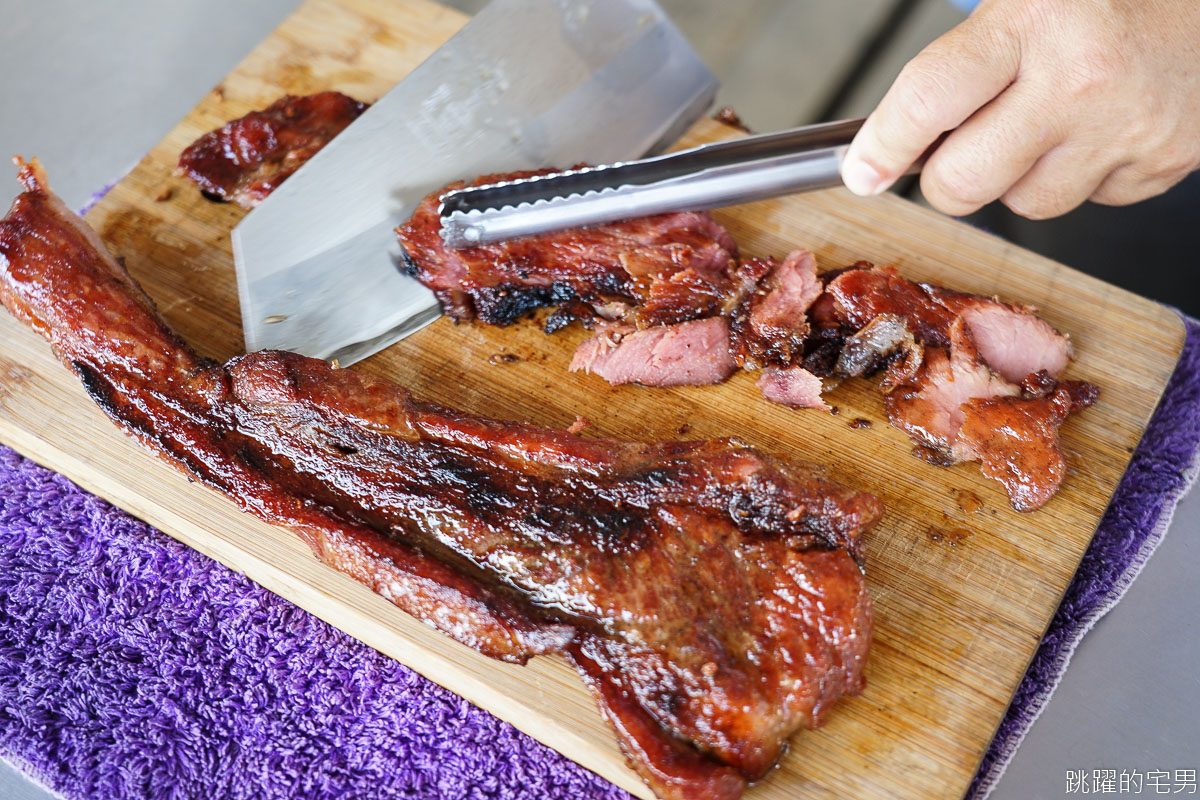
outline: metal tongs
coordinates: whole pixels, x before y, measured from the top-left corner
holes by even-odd
[[[863,119],[853,119],[708,144],[670,154],[640,160],[570,170],[545,175],[454,190],[443,195],[439,209],[442,236],[448,247],[462,248],[548,232],[682,210],[705,210],[840,184],[839,164]]]

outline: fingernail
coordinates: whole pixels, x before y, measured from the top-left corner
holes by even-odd
[[[883,176],[863,160],[856,158],[852,159],[848,158],[844,163],[842,169],[842,178],[846,187],[856,194],[862,196],[870,196],[879,194],[887,188],[888,184]]]

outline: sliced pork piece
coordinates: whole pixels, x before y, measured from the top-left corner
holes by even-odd
[[[767,365],[788,366],[801,357],[810,328],[806,312],[822,293],[824,288],[816,272],[816,258],[809,250],[797,249],[788,255],[782,263],[776,265],[773,259],[765,260],[770,269],[756,289],[734,315],[734,356],[745,368],[757,368]]]
[[[182,152],[178,164],[179,170],[211,198],[235,202],[247,209],[254,208],[285,180],[367,109],[367,105],[338,92],[324,92],[306,96],[284,96],[265,109],[252,112],[202,136]]]
[[[1044,371],[1053,378],[1060,376],[1072,357],[1071,341],[1045,321],[1022,309],[991,301],[970,305],[962,310],[962,317],[984,361],[1007,380],[1019,383],[1028,374]]]
[[[823,386],[820,378],[801,366],[784,367],[769,366],[762,368],[762,374],[757,383],[764,397],[771,402],[797,408],[810,408],[828,411],[832,408],[821,398]]]
[[[1094,386],[1078,381],[1058,383],[1044,372],[1029,376],[1020,387],[993,372],[979,355],[962,319],[950,326],[950,348],[927,347],[925,362],[915,379],[887,395],[885,403],[890,423],[909,434],[918,447],[917,454],[942,467],[966,461],[980,461],[984,474],[1002,482],[1016,511],[1031,511],[1043,505],[1059,488],[1066,468],[1058,445],[1059,429],[1069,414],[1092,404],[1098,394]]]
[[[1010,396],[971,400],[962,406],[963,423],[958,434],[957,448],[963,457],[980,462],[983,475],[1001,482],[1009,495],[1013,508],[1019,511],[1031,511],[1041,507],[1060,487],[1066,471],[1065,461],[1059,446],[1059,429],[1073,409],[1070,391],[1062,386],[1049,396],[1028,398]]]
[[[598,375],[614,385],[636,383],[648,386],[708,385],[724,382],[738,368],[729,352],[729,327],[724,317],[711,317],[668,326],[658,326],[639,331],[631,326],[607,326],[577,349],[570,366],[570,371],[584,371]]]
[[[630,761],[661,798],[732,800],[767,773],[796,729],[819,725],[838,696],[860,692],[872,625],[871,603],[859,564],[861,536],[883,513],[878,499],[828,482],[813,469],[776,460],[735,440],[641,443],[579,437],[568,432],[482,418],[415,400],[403,387],[294,353],[263,351],[220,364],[200,357],[166,326],[151,302],[90,228],[51,193],[36,162],[21,169],[26,190],[0,225],[0,301],[52,343],[58,356],[113,422],[188,475],[228,495],[250,514],[295,529],[320,559],[360,580],[418,619],[489,655],[519,662],[536,653],[561,652],[575,664],[609,718]]]
[[[918,444],[939,454],[935,460],[943,463],[954,463],[970,459],[970,455],[958,449],[958,433],[964,418],[962,407],[968,400],[1021,395],[1021,387],[1006,381],[983,363],[961,320],[952,325],[950,348],[932,347],[926,348],[924,364],[912,382],[898,388],[886,396],[885,403],[890,422],[907,433]]]
[[[547,234],[457,250],[446,247],[440,235],[438,205],[444,192],[467,184],[459,181],[427,196],[410,219],[395,230],[405,252],[407,271],[435,292],[447,314],[459,320],[477,319],[488,324],[505,325],[539,307],[578,300],[593,306],[611,306],[615,301],[625,310],[634,311],[638,305],[653,298],[655,320],[678,322],[703,316],[713,309],[713,297],[732,291],[737,248],[731,236],[705,212],[681,212]],[[515,179],[553,171],[547,170],[481,176],[472,185]],[[672,284],[671,277],[681,273],[685,275]]]
[[[828,293],[832,297],[834,314],[843,325],[858,331],[882,313],[905,317],[917,341],[927,345],[946,347],[950,344],[950,327],[959,316],[963,317],[981,356],[994,369],[1010,382],[1019,382],[1025,375],[1043,370],[1056,379],[1068,363],[1071,353],[1070,341],[1046,322],[1034,316],[1032,308],[1004,303],[994,299],[907,280],[899,276],[894,267],[875,267],[861,261],[856,267],[841,274],[828,285]]]

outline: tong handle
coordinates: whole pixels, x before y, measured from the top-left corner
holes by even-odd
[[[596,167],[586,167],[548,175],[452,191],[442,197],[440,212],[443,219],[456,212],[486,211],[559,197],[602,191],[609,188],[654,184],[681,179],[707,171],[731,167],[747,167],[773,159],[805,160],[808,155],[829,154],[832,150],[839,159],[865,120],[859,118],[804,127],[707,144],[651,158]],[[799,188],[810,188],[804,181]]]

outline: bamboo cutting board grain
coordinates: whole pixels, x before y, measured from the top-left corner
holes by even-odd
[[[763,402],[748,373],[721,386],[672,390],[616,388],[566,370],[579,331],[545,337],[531,324],[500,330],[440,321],[357,367],[406,385],[418,396],[485,415],[564,427],[582,413],[599,434],[630,438],[699,438],[736,435],[768,451],[825,465],[830,478],[879,494],[889,513],[867,540],[867,569],[876,609],[876,633],[864,695],[841,702],[822,731],[798,733],[779,769],[751,791],[751,798],[949,798],[963,794],[1166,384],[1183,342],[1182,323],[1167,309],[893,197],[862,200],[837,189],[718,212],[747,254],[781,256],[796,244],[811,248],[826,269],[862,260],[897,264],[904,275],[1040,306],[1046,319],[1073,337],[1078,357],[1070,372],[1104,387],[1099,404],[1068,422],[1062,435],[1070,469],[1064,488],[1043,510],[1025,516],[1011,511],[1002,492],[973,466],[939,469],[912,458],[906,437],[886,424],[879,395],[867,381],[848,382],[830,395],[841,415],[785,409]],[[536,658],[525,668],[494,662],[424,627],[357,583],[317,563],[294,535],[239,513],[228,499],[190,482],[143,451],[103,417],[41,339],[6,314],[0,316],[0,439],[494,713],[640,797],[650,794],[623,763],[612,735],[572,670],[559,658]],[[241,351],[241,332],[228,232],[244,212],[207,201],[172,172],[179,151],[200,134],[286,93],[336,89],[373,101],[452,34],[465,18],[426,0],[307,0],[90,212],[88,219],[157,303],[171,325],[206,356],[225,359]],[[690,132],[690,144],[731,133],[706,120]],[[498,352],[516,355],[516,362],[488,363]],[[855,418],[871,420],[869,429],[848,426]]]

